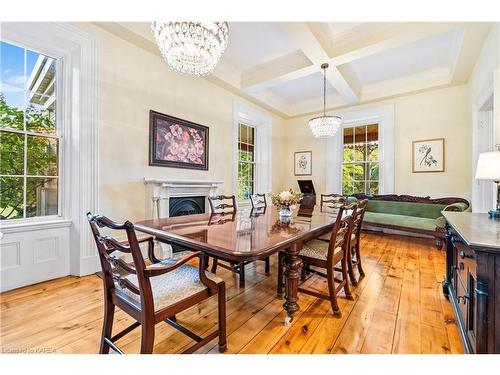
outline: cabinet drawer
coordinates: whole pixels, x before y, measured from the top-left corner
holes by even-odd
[[[462,243],[456,243],[456,259],[457,271],[460,275],[463,281],[466,282],[468,278],[468,273],[472,274],[475,279],[476,275],[476,257],[474,251]]]
[[[464,296],[468,296],[467,285],[464,281],[468,279],[463,280],[461,276],[457,273],[456,288],[456,295],[454,296],[458,309],[460,316],[461,321],[464,326],[466,326],[469,318],[468,309],[468,299]]]

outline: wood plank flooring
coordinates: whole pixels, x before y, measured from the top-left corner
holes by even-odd
[[[291,326],[283,326],[285,314],[282,307],[283,300],[276,298],[276,257],[272,257],[271,276],[264,274],[263,262],[256,262],[246,268],[246,288],[239,288],[236,275],[219,267],[218,275],[225,279],[227,287],[227,313],[228,353],[440,353],[464,353],[450,303],[442,296],[440,284],[444,276],[445,262],[444,252],[436,250],[432,240],[382,234],[364,233],[362,239],[363,262],[366,274],[357,287],[352,287],[354,302],[340,297],[341,318],[332,317],[329,302],[305,295],[300,295],[300,309]],[[97,353],[102,323],[102,283],[96,275],[81,277],[66,277],[11,291],[1,294],[0,348],[4,352],[28,351],[66,353]],[[177,316],[179,322],[203,336],[215,328],[217,320],[216,300],[212,298]],[[165,323],[156,326],[155,353],[177,353],[192,344],[191,340]],[[138,353],[140,344],[140,331],[136,330],[120,340],[117,345],[125,352]],[[115,333],[132,323],[127,315],[118,310],[115,319]],[[308,287],[326,291],[327,285],[323,279],[314,276],[307,281]],[[218,353],[215,341],[199,349],[197,353]]]

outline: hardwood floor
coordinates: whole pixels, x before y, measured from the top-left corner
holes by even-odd
[[[366,277],[352,290],[355,300],[338,299],[343,316],[339,319],[332,316],[329,302],[302,294],[299,301],[300,309],[291,325],[286,328],[283,324],[285,313],[282,307],[283,300],[276,298],[276,256],[272,257],[271,276],[265,276],[263,262],[257,262],[246,267],[246,288],[239,288],[237,275],[223,269],[217,272],[227,283],[227,311],[228,353],[464,353],[450,303],[442,296],[440,284],[444,274],[444,252],[436,250],[432,240],[364,233],[361,241]],[[96,275],[79,278],[67,277],[11,291],[1,294],[1,352],[26,351],[68,353],[97,353],[102,325],[102,283]],[[201,335],[211,331],[216,326],[216,300],[212,298],[177,316],[179,322]],[[191,340],[166,324],[156,326],[155,353],[178,353],[191,344]],[[134,331],[117,342],[124,352],[138,353],[140,344],[140,331]],[[133,321],[119,310],[115,316],[115,332],[124,328]],[[309,287],[326,290],[326,281],[315,276],[307,281]],[[218,353],[215,341],[200,349],[197,353]]]

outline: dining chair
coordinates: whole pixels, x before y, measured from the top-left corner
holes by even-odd
[[[357,267],[360,278],[364,277],[365,274],[362,266],[360,250],[361,230],[368,201],[369,200],[365,199],[358,202],[358,206],[356,211],[353,215],[353,227],[351,235],[349,242],[349,249],[347,259],[349,276],[353,285],[357,285],[358,281],[354,274],[354,267]]]
[[[332,210],[337,209],[347,204],[347,198],[340,194],[331,193],[333,194],[321,194],[320,203],[320,212],[326,207]],[[330,242],[331,231],[319,237],[319,239]]]
[[[257,194],[252,194],[250,197],[251,205],[252,203],[252,208],[255,209],[263,208],[267,207],[267,205],[266,194],[262,194],[256,193]]]
[[[337,208],[347,203],[347,198],[340,194],[331,193],[333,194],[321,194],[320,201],[320,211],[323,211],[324,206],[326,205],[331,208]]]
[[[301,287],[305,280],[301,280],[298,289],[299,292],[330,301],[334,317],[341,317],[341,312],[337,300],[337,294],[343,289],[347,299],[354,300],[350,291],[348,279],[347,259],[349,240],[353,226],[353,216],[356,212],[357,204],[353,202],[350,206],[340,206],[329,242],[322,241],[317,239],[306,242],[299,254],[303,263],[303,267],[307,267],[310,273],[309,277],[315,274],[326,278],[328,282],[328,294],[325,294]],[[284,287],[283,278],[283,261],[286,253],[280,251],[279,255],[278,278],[278,295],[281,295]],[[323,272],[317,269],[326,269],[326,274]],[[344,215],[347,210],[351,214]],[[335,273],[341,273],[337,277]]]
[[[156,323],[165,322],[197,342],[183,352],[192,353],[218,336],[219,351],[223,353],[226,349],[226,302],[224,281],[215,275],[205,271],[202,254],[198,251],[187,256],[159,261],[154,255],[153,236],[138,241],[132,222],[128,221],[122,224],[117,223],[104,216],[86,213],[98,251],[101,267],[100,275],[104,285],[104,318],[99,353],[108,355],[110,348],[118,353],[124,354],[116,345],[117,341],[136,328],[141,326],[141,340],[140,353],[153,353]],[[181,325],[176,318],[177,314],[215,295],[218,295],[218,328],[203,339]],[[114,315],[116,306],[133,318],[135,322],[117,334],[112,335]],[[110,236],[101,234],[99,227],[127,236],[127,241],[120,241]],[[147,265],[140,248],[140,242],[148,242],[148,257],[151,264]],[[120,258],[125,254],[130,254],[133,262],[129,263]],[[198,266],[189,264],[198,257]]]
[[[253,262],[246,261],[236,262],[217,257],[212,257],[213,261],[212,265],[211,272],[215,274],[217,270],[218,266],[229,270],[239,275],[239,283],[240,287],[245,287],[245,266]],[[209,197],[208,199],[210,203],[212,214],[223,214],[236,213],[237,208],[235,195],[229,196],[220,195],[215,197]],[[255,204],[264,209],[266,206],[262,206],[262,201],[266,205],[265,194],[256,194],[259,198],[259,202]],[[265,265],[265,273],[269,275],[270,269],[270,263],[269,258],[264,259]],[[225,203],[223,202],[229,200],[232,204]],[[254,205],[252,198],[252,206]],[[262,196],[265,198],[262,200]],[[220,200],[222,203],[218,203]],[[220,261],[226,262],[224,263],[218,261]]]
[[[220,195],[216,196],[209,196],[208,199],[211,211],[211,213],[229,213],[236,212],[237,210],[236,198],[235,195],[228,196],[224,195]]]

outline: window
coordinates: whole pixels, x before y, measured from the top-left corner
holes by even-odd
[[[237,182],[238,186],[237,196],[238,200],[244,200],[249,199],[254,192],[255,184],[255,169],[256,165],[255,160],[255,128],[245,124],[239,123],[238,126],[238,178]]]
[[[0,219],[5,220],[29,218],[59,214],[59,148],[61,139],[56,120],[56,96],[57,60],[53,58],[15,45],[0,41],[0,183]]]
[[[349,195],[357,193],[372,194],[379,194],[379,131],[378,124],[367,125],[343,128],[343,152],[342,175],[342,195]]]

